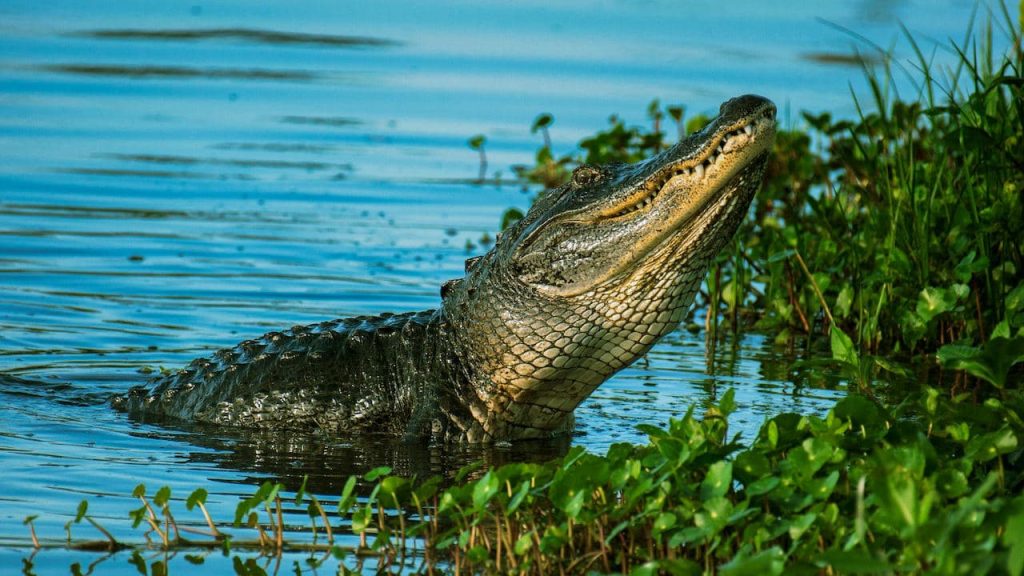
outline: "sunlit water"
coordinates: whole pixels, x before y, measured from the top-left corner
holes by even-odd
[[[294,488],[308,474],[311,487],[329,502],[348,476],[385,464],[407,474],[446,473],[479,458],[488,464],[557,455],[567,443],[499,449],[434,448],[375,440],[253,436],[225,430],[169,428],[136,424],[104,404],[110,395],[147,380],[146,370],[178,367],[197,356],[273,329],[351,315],[436,308],[440,282],[461,275],[464,259],[485,250],[480,237],[494,232],[504,207],[527,207],[530,196],[509,180],[511,164],[528,163],[541,140],[528,127],[540,111],[555,114],[551,133],[556,153],[570,150],[578,139],[603,127],[613,112],[639,124],[650,99],[686,104],[689,113],[713,113],[727,97],[754,91],[778,102],[782,122],[799,127],[799,109],[855,113],[848,91],[863,85],[858,67],[825,62],[823,56],[853,54],[854,41],[821,18],[889,47],[903,21],[930,54],[936,42],[963,37],[974,2],[830,2],[780,8],[768,3],[582,2],[493,4],[364,2],[354,3],[83,3],[6,1],[0,7],[0,471],[0,574],[19,569],[30,553],[23,517],[38,513],[37,531],[51,542],[60,538],[80,499],[90,498],[90,513],[129,541],[142,540],[126,521],[134,485],[170,486],[180,498],[200,485],[210,490],[214,517],[229,521],[239,497],[261,480],[277,479]],[[665,339],[644,359],[609,381],[578,409],[578,432],[570,441],[598,452],[617,441],[642,441],[636,423],[660,424],[735,387],[739,406],[732,427],[749,439],[767,415],[785,411],[822,412],[839,393],[792,375],[793,353],[758,335],[719,344],[710,356],[701,333],[680,332]],[[70,564],[99,562],[103,572],[135,573],[127,557],[49,550],[31,559],[38,573],[66,572]],[[488,177],[505,184],[475,185],[479,159],[465,143],[476,132],[487,136]],[[176,555],[172,570],[224,573],[232,560],[214,553],[199,567]],[[96,537],[85,524],[75,527],[76,538]],[[901,93],[913,97],[913,86],[899,77]]]

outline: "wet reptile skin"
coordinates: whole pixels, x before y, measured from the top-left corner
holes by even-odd
[[[439,310],[339,320],[272,333],[192,362],[189,366],[115,398],[112,405],[142,419],[180,419],[227,425],[276,429],[318,429],[334,434],[377,433],[427,438],[433,441],[499,442],[554,436],[572,431],[574,408],[605,380],[646,353],[657,340],[674,329],[689,308],[712,258],[730,241],[758,188],[775,133],[775,105],[758,96],[742,96],[726,102],[711,125],[658,155],[636,164],[576,168],[570,183],[540,196],[523,220],[504,232],[488,254],[467,261],[466,277],[445,283]]]

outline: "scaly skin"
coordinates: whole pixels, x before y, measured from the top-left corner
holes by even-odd
[[[758,187],[774,136],[774,106],[762,97],[744,96],[723,103],[720,115],[706,128],[656,156],[635,164],[576,168],[571,183],[540,196],[523,220],[503,233],[490,253],[467,261],[467,275],[442,287],[442,305],[437,311],[339,320],[266,335],[198,360],[176,374],[162,377],[113,400],[114,406],[143,418],[172,418],[228,425],[280,429],[320,429],[335,433],[379,433],[429,438],[433,441],[499,442],[556,436],[572,430],[574,408],[610,376],[645,354],[657,340],[674,329],[689,308],[711,260],[731,239]]]

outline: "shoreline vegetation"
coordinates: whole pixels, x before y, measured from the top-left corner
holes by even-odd
[[[646,445],[615,444],[602,456],[576,449],[548,464],[515,463],[488,470],[466,468],[450,480],[393,477],[386,467],[349,479],[340,497],[324,504],[301,488],[287,498],[308,509],[311,531],[284,525],[284,486],[269,482],[239,504],[234,522],[214,522],[206,511],[203,489],[176,501],[165,486],[149,497],[141,484],[134,494],[142,504],[126,518],[145,531],[144,542],[82,541],[72,537],[72,528],[85,521],[105,533],[83,501],[67,526],[67,540],[37,540],[31,515],[24,520],[35,546],[114,551],[127,548],[141,574],[167,573],[167,555],[143,558],[139,552],[249,551],[249,558],[234,557],[238,574],[278,572],[271,560],[285,551],[309,551],[311,568],[333,557],[341,560],[340,570],[479,573],[765,574],[973,573],[1024,575],[1024,393],[1021,388],[1024,351],[1024,88],[1021,31],[1003,4],[1000,20],[1011,47],[1006,55],[993,54],[993,25],[948,49],[959,57],[954,69],[938,71],[908,33],[916,58],[906,69],[885,56],[881,76],[866,67],[871,99],[854,99],[860,114],[856,121],[803,113],[806,130],[780,130],[769,174],[735,243],[714,263],[703,293],[706,330],[713,344],[722,331],[758,330],[785,342],[828,343],[831,359],[849,381],[850,393],[823,416],[783,413],[768,419],[754,439],[730,435],[728,419],[736,404],[729,390],[707,412],[640,427],[650,438]],[[685,108],[653,102],[648,111],[652,129],[633,128],[614,116],[608,129],[580,142],[578,151],[557,158],[550,150],[550,115],[540,115],[532,128],[545,138],[534,165],[517,169],[521,179],[549,190],[565,180],[574,164],[635,160],[663,149],[669,120],[684,134],[701,128],[707,118],[685,118]],[[871,392],[897,379],[913,381],[896,402],[883,403]],[[906,73],[920,89],[912,100],[897,99],[888,78]],[[206,521],[180,528],[171,509],[183,504]],[[232,538],[225,533],[249,529],[252,539]],[[484,162],[482,139],[471,142]],[[518,217],[509,210],[504,225]]]

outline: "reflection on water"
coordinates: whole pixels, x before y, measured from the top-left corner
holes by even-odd
[[[138,79],[151,77],[162,78],[191,79],[195,78],[214,79],[295,81],[313,81],[323,77],[315,72],[296,70],[241,69],[197,68],[178,66],[128,65],[53,64],[42,66],[43,71],[72,74],[99,76],[119,76]]]
[[[109,396],[215,349],[274,329],[353,315],[428,309],[437,306],[439,284],[462,273],[464,259],[480,252],[484,233],[492,235],[504,207],[527,207],[530,195],[507,183],[509,165],[530,162],[540,141],[528,126],[540,111],[554,114],[553,150],[560,155],[616,113],[638,123],[650,99],[685,103],[689,114],[715,112],[720,102],[741,92],[762,92],[793,113],[805,108],[852,115],[847,86],[858,76],[832,56],[852,53],[850,37],[816,21],[816,16],[852,29],[885,46],[897,34],[896,17],[925,38],[958,37],[970,7],[938,4],[923,12],[899,3],[878,19],[875,4],[821,3],[778,10],[755,3],[695,3],[682,12],[674,2],[612,2],[596,7],[583,0],[556,4],[290,3],[192,8],[169,4],[9,2],[0,7],[0,311],[0,461],[5,473],[0,503],[0,567],[19,566],[28,556],[23,517],[36,513],[39,533],[58,542],[80,499],[120,538],[141,540],[124,520],[135,484],[169,485],[177,498],[205,486],[214,517],[228,520],[252,483],[273,477],[294,487],[308,474],[310,487],[328,503],[348,477],[384,464],[409,475],[449,474],[474,459],[489,464],[559,455],[570,441],[599,452],[617,441],[642,442],[636,423],[663,423],[696,403],[698,411],[730,387],[737,390],[733,430],[750,439],[767,413],[819,411],[838,395],[835,379],[812,383],[790,370],[796,354],[756,335],[719,343],[709,355],[701,333],[677,332],[597,391],[579,410],[576,436],[562,441],[502,448],[430,447],[374,438],[276,437],[242,432],[134,423],[104,404]],[[130,554],[105,558],[61,549],[30,558],[37,573],[65,572],[73,562],[105,572],[136,573]],[[477,185],[478,158],[465,142],[477,132],[487,135],[488,185]],[[231,557],[199,554],[210,574],[233,570]],[[178,573],[197,570],[191,560],[175,554],[169,564]],[[301,526],[305,511],[289,511]]]
[[[70,35],[113,40],[191,41],[224,39],[271,44],[307,44],[331,47],[347,47],[351,48],[382,47],[398,45],[397,41],[380,38],[319,34],[240,28],[220,28],[216,29],[105,29],[74,32]]]

